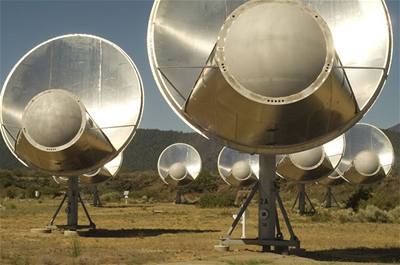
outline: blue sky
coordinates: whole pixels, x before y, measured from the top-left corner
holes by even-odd
[[[84,33],[97,35],[110,40],[118,45],[130,55],[139,69],[144,83],[145,91],[145,105],[141,128],[157,128],[165,130],[192,131],[173,112],[164,100],[157,88],[152,76],[147,57],[146,40],[148,18],[153,2],[149,0],[143,1],[51,1],[15,1],[0,0],[1,23],[0,46],[0,64],[1,84],[3,84],[8,73],[16,62],[31,48],[48,39],[60,35],[74,33]],[[374,106],[362,120],[384,128],[389,127],[400,122],[400,91],[399,79],[400,71],[399,66],[400,62],[399,55],[400,50],[399,43],[400,39],[399,28],[400,0],[389,0],[387,2],[394,30],[394,53],[390,76],[380,96]]]

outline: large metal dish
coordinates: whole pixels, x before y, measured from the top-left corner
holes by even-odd
[[[308,97],[309,103],[299,99],[306,98],[301,94],[285,102],[280,99],[255,98],[247,94],[224,73],[223,59],[214,48],[223,47],[224,28],[228,28],[236,13],[240,15],[244,11],[237,8],[247,1],[233,0],[220,1],[210,0],[156,0],[151,13],[148,30],[148,49],[149,59],[155,80],[163,96],[174,111],[192,128],[208,137],[214,137],[221,140],[225,145],[250,153],[292,153],[319,146],[341,135],[359,120],[372,105],[379,94],[387,77],[392,55],[392,30],[389,16],[384,0],[357,0],[341,1],[307,0],[301,1],[310,13],[315,12],[319,25],[323,28],[326,23],[332,37],[335,54],[334,66],[326,65],[331,75],[342,78],[338,94],[327,93],[320,89],[316,89],[313,97]],[[248,31],[242,30],[244,39]],[[306,94],[316,87],[308,89]],[[245,54],[242,50],[239,55]],[[193,104],[198,99],[198,104]]]
[[[127,145],[133,137],[138,126],[143,111],[143,85],[138,71],[133,62],[123,50],[108,40],[95,36],[83,34],[71,34],[54,38],[40,44],[25,54],[14,67],[8,76],[3,86],[0,97],[0,112],[1,132],[8,148],[23,164],[31,166],[55,175],[79,175],[96,170],[116,157]],[[90,130],[97,130],[107,148],[101,147],[106,154],[102,154],[101,158],[86,163],[73,163],[73,151],[64,152],[66,146],[41,146],[33,144],[27,137],[21,137],[21,128],[35,127],[34,123],[28,124],[23,121],[24,112],[28,104],[33,105],[31,101],[36,95],[42,95],[46,91],[52,91],[55,99],[50,101],[57,106],[57,91],[65,91],[77,98],[74,104],[72,99],[68,102],[79,106],[88,116],[86,129],[90,135]],[[23,148],[24,157],[16,153],[16,146],[20,136]],[[68,159],[69,167],[59,166],[59,161]],[[43,125],[35,135],[40,135],[39,131],[46,132],[49,128]],[[43,119],[40,115],[36,115],[35,119]],[[28,158],[36,159],[34,163]],[[40,160],[41,165],[36,164]]]
[[[394,166],[394,150],[391,142],[387,136],[378,128],[372,125],[363,123],[359,123],[346,132],[346,148],[342,159],[337,168],[338,173],[344,177],[349,183],[358,185],[359,184],[370,184],[378,181],[390,174]],[[357,159],[361,157],[361,161],[357,164]]]
[[[159,176],[161,177],[162,181],[167,184],[171,180],[178,183],[178,185],[183,185],[189,183],[197,178],[201,171],[201,165],[202,163],[201,158],[197,150],[193,146],[183,143],[177,143],[169,146],[164,149],[160,155],[157,164]]]

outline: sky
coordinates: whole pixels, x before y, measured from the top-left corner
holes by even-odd
[[[83,33],[95,35],[108,39],[122,48],[132,58],[139,70],[144,83],[145,99],[143,118],[139,127],[144,128],[156,128],[164,130],[171,130],[188,132],[192,130],[174,114],[160,93],[154,81],[150,68],[147,53],[146,40],[148,20],[153,2],[148,0],[102,1],[89,0],[85,1],[63,1],[55,0],[51,1],[35,0],[26,1],[12,0],[0,0],[1,27],[0,42],[0,77],[2,86],[10,70],[25,53],[35,46],[48,39],[61,35],[75,33]],[[400,0],[388,0],[387,4],[391,16],[394,32],[394,54],[390,74],[383,91],[371,110],[365,116],[362,121],[376,125],[382,128],[387,128],[400,122],[400,91],[399,79],[400,71],[399,67],[400,61],[399,57],[400,49],[399,44],[400,40],[399,29]]]

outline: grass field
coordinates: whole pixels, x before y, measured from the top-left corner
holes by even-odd
[[[216,252],[213,247],[218,243],[218,238],[225,233],[232,221],[231,215],[237,212],[237,208],[202,209],[192,205],[176,205],[163,203],[149,204],[109,204],[101,208],[88,207],[92,217],[99,230],[95,233],[69,237],[57,232],[49,234],[37,234],[30,232],[31,228],[43,227],[49,220],[59,200],[46,199],[41,202],[34,200],[10,200],[2,202],[0,210],[0,264],[148,264],[159,264],[163,263],[248,265],[265,264],[328,264],[393,263],[400,262],[400,224],[323,222],[311,221],[309,217],[300,217],[292,213],[290,214],[296,234],[301,239],[302,245],[307,251],[300,257],[261,253],[257,247],[235,247],[229,252]],[[256,207],[252,204],[248,217],[248,233],[251,237],[256,235],[257,222]],[[56,219],[57,224],[65,224],[65,212]],[[80,212],[81,224],[86,222],[82,212]]]

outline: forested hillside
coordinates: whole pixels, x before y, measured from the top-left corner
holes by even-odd
[[[135,171],[156,170],[158,157],[164,148],[171,144],[180,142],[190,144],[198,150],[203,160],[203,168],[209,171],[216,172],[216,163],[218,154],[222,147],[223,146],[213,140],[208,140],[196,133],[187,133],[172,131],[164,131],[153,129],[139,129],[133,140],[124,152],[124,162],[123,167],[124,171]],[[3,141],[0,141],[0,169],[12,169],[24,167],[9,153]],[[390,129],[383,130],[390,139],[395,149],[397,165],[400,163],[400,132]],[[397,167],[397,173],[399,168]]]

